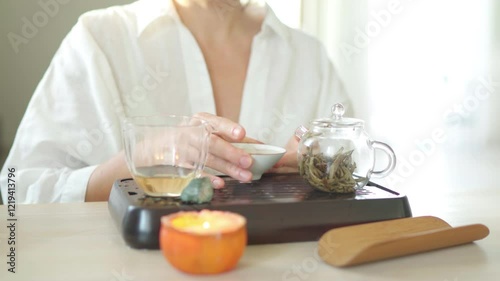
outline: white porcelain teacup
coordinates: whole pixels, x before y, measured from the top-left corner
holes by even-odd
[[[259,180],[262,176],[262,174],[272,168],[282,157],[285,153],[286,149],[276,146],[263,144],[245,143],[233,143],[234,146],[240,148],[244,150],[252,156],[253,160],[253,164],[250,169],[253,175],[252,180]]]

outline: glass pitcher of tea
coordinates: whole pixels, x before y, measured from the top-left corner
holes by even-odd
[[[132,176],[139,187],[149,196],[162,197],[178,197],[193,178],[200,177],[206,163],[208,152],[208,145],[212,128],[206,121],[193,117],[169,115],[157,115],[155,116],[129,117],[122,121],[122,132],[127,164]]]

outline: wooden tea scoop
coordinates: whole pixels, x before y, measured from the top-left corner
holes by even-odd
[[[422,217],[406,218],[358,225],[338,228],[326,232],[319,240],[319,255],[326,262],[334,266],[343,267],[427,251],[463,244],[485,238],[489,233],[489,229],[481,224],[468,225],[454,228],[440,218],[429,216]]]

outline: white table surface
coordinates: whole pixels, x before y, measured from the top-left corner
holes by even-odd
[[[17,210],[16,249],[17,266],[15,274],[7,272],[7,210],[5,206],[0,207],[0,280],[104,280],[108,281],[175,280],[423,280],[450,281],[481,280],[500,280],[500,191],[496,176],[500,171],[500,149],[489,151],[437,153],[428,157],[423,165],[416,168],[412,174],[406,176],[400,190],[408,195],[414,216],[431,215],[442,218],[453,226],[481,223],[489,227],[490,235],[486,238],[470,244],[399,258],[342,269],[333,267],[322,262],[315,255],[317,242],[309,242],[248,246],[236,269],[228,273],[212,276],[194,276],[180,273],[169,265],[158,250],[134,250],[125,245],[109,214],[106,203],[53,204],[41,205],[20,205]]]

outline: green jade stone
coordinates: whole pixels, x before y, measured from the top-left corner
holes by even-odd
[[[198,204],[207,203],[211,201],[213,197],[214,192],[213,191],[212,183],[208,177],[203,177],[201,178],[196,178],[190,181],[187,187],[182,191],[181,196],[181,201],[184,203],[193,203]]]

